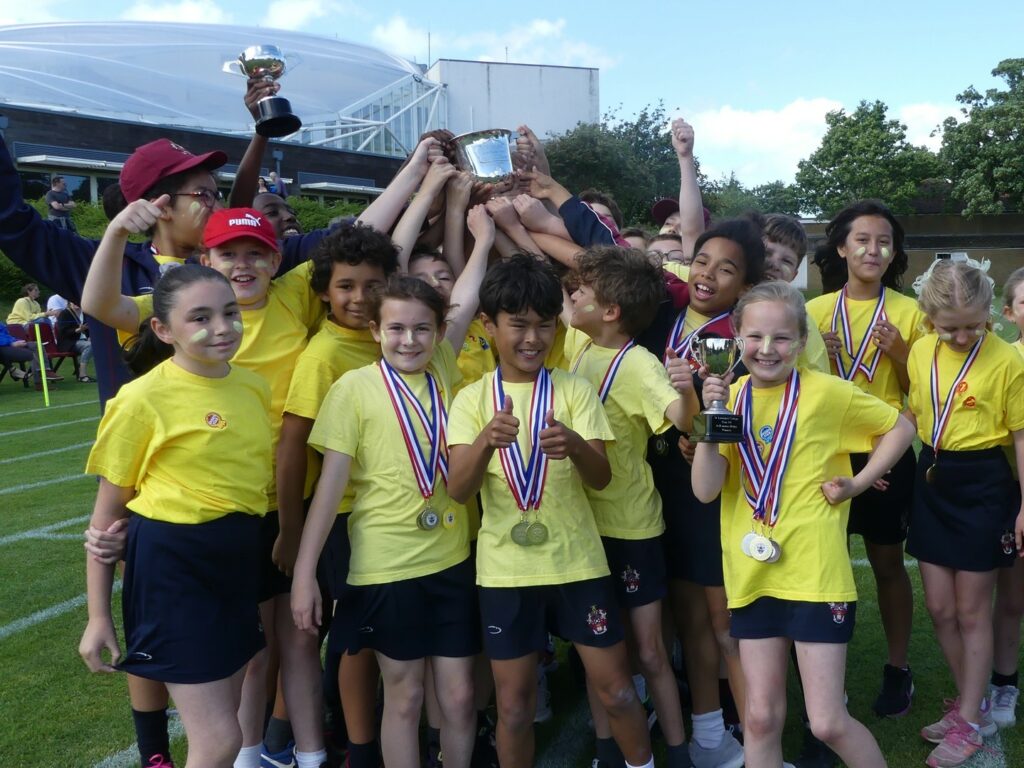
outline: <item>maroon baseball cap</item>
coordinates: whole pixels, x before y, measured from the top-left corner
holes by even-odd
[[[144,193],[165,177],[199,167],[212,171],[224,165],[227,161],[227,154],[218,150],[196,156],[183,147],[167,139],[162,138],[138,147],[126,161],[120,173],[120,186],[126,201],[130,203],[141,198]]]
[[[669,216],[680,211],[679,202],[673,198],[661,198],[655,202],[651,209],[651,218],[660,226],[664,225]],[[711,212],[704,206],[702,210],[705,229],[707,228],[711,219]]]
[[[212,248],[233,240],[249,237],[258,240],[279,253],[279,248],[273,226],[263,214],[251,208],[232,208],[216,210],[212,213],[205,226],[203,242],[206,248]]]

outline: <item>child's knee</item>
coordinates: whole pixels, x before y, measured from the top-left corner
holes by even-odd
[[[769,699],[757,700],[749,696],[746,702],[744,721],[744,731],[748,734],[760,738],[764,738],[781,733],[785,718],[785,708]]]
[[[639,644],[637,651],[639,664],[644,675],[649,679],[653,679],[664,672],[667,667],[667,655],[664,646],[659,637],[654,637]]]
[[[611,714],[622,713],[638,705],[638,700],[632,677],[628,675],[615,675],[596,688],[603,707]]]
[[[513,692],[502,692],[497,698],[497,709],[499,719],[505,728],[514,732],[521,732],[533,727],[533,722],[536,712],[536,702],[535,695],[526,690],[520,690]]]
[[[849,723],[849,716],[845,711],[831,714],[819,713],[809,713],[809,721],[812,734],[821,741],[827,744],[835,743],[845,733]]]

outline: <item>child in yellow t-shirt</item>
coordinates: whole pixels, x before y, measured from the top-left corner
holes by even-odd
[[[491,267],[480,290],[480,308],[499,355],[499,368],[461,391],[453,403],[449,428],[450,459],[449,492],[462,502],[480,490],[484,514],[477,547],[477,573],[485,651],[491,659],[497,694],[497,751],[502,765],[532,764],[538,652],[550,631],[573,642],[603,705],[611,714],[612,733],[630,766],[653,765],[645,717],[632,685],[621,623],[603,549],[584,486],[603,489],[612,479],[604,444],[614,438],[592,385],[561,370],[543,368],[562,304],[562,289],[551,267],[531,256],[516,255]]]
[[[806,337],[806,311],[801,293],[787,283],[776,281],[756,285],[741,298],[732,315],[744,342],[743,361],[749,373],[730,388],[727,380],[708,375],[702,393],[705,404],[731,400],[730,408],[742,417],[743,433],[740,443],[697,445],[692,476],[694,494],[705,503],[721,494],[722,526],[721,541],[732,636],[738,639],[746,696],[744,755],[749,765],[774,765],[782,763],[781,736],[787,705],[777,686],[785,674],[790,643],[796,642],[811,729],[850,766],[882,766],[885,761],[871,733],[848,714],[844,698],[845,658],[855,619],[856,592],[845,540],[847,500],[871,486],[900,456],[913,439],[913,428],[894,408],[835,377],[794,367]],[[849,453],[869,449],[878,438],[866,467],[851,478]]]
[[[586,489],[602,541],[621,610],[627,615],[633,631],[626,636],[651,692],[659,723],[666,740],[669,766],[690,766],[677,687],[662,637],[661,608],[667,587],[662,537],[664,526],[661,499],[654,486],[651,470],[645,459],[649,438],[674,426],[687,431],[698,404],[688,363],[672,354],[667,367],[656,357],[633,340],[650,322],[665,291],[660,264],[643,252],[608,246],[590,248],[577,258],[578,287],[572,294],[567,320],[566,351],[571,360],[571,372],[589,381],[598,391],[615,438],[606,448],[613,480],[602,490]],[[609,764],[622,760],[611,738],[607,715],[592,697],[591,706],[597,739],[597,759]]]
[[[337,631],[351,653],[367,648],[374,650],[384,680],[385,704],[381,740],[385,765],[419,765],[418,728],[426,658],[437,671],[438,695],[444,717],[440,734],[446,763],[462,768],[469,766],[476,724],[472,693],[472,658],[479,650],[476,601],[465,511],[450,499],[447,490],[446,407],[458,374],[451,345],[444,337],[446,303],[437,291],[418,279],[395,275],[366,307],[371,330],[381,346],[382,362],[345,373],[330,389],[310,436],[310,444],[324,453],[323,468],[302,535],[292,594],[292,612],[298,628],[316,634],[323,612],[316,576],[317,562],[348,485],[355,491],[349,521],[352,550],[345,610],[336,615],[331,634]]]
[[[937,722],[922,729],[922,737],[936,744],[928,764],[959,765],[982,747],[982,736],[996,732],[985,701],[993,654],[992,598],[999,568],[1011,568],[1021,548],[1024,519],[1020,488],[1024,464],[1024,359],[989,329],[993,291],[989,277],[973,264],[938,259],[919,282],[919,303],[933,331],[915,344],[907,361],[910,384],[908,407],[922,442],[907,551],[919,561],[926,602],[942,651],[953,670],[958,689],[958,703]],[[1014,479],[1003,447],[1014,444],[1019,480]]]
[[[832,372],[900,410],[908,387],[906,363],[910,348],[922,335],[924,317],[913,300],[901,293],[902,278],[908,264],[902,226],[887,207],[876,201],[860,201],[841,210],[826,227],[826,240],[816,251],[814,261],[820,270],[826,293],[807,302],[808,312],[825,339]],[[913,592],[904,561],[904,545],[913,498],[915,455],[911,447],[878,486],[851,500],[848,533],[862,535],[879,593],[879,604],[888,650],[880,691],[872,707],[879,716],[901,716],[911,705],[913,682],[908,656],[913,614]],[[855,472],[868,461],[866,452],[850,457]]]
[[[120,669],[166,684],[181,714],[189,744],[189,760],[204,765],[231,765],[243,740],[237,717],[241,684],[248,661],[264,646],[257,607],[261,517],[266,513],[271,470],[270,390],[263,378],[229,363],[242,338],[241,312],[228,280],[212,269],[191,264],[172,271],[158,282],[153,297],[154,315],[145,333],[172,347],[172,357],[124,387],[109,401],[86,470],[101,477],[91,525],[103,531],[132,512],[128,528],[123,606],[127,652],[122,661],[109,609],[114,565],[88,558],[89,622],[79,648],[91,671]],[[109,665],[100,657],[104,647],[111,652]]]

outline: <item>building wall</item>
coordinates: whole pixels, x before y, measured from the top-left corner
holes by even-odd
[[[599,73],[598,69],[452,60],[441,59],[427,70],[427,78],[448,85],[447,127],[456,134],[477,130],[496,128],[514,129],[525,122],[541,138],[567,131],[580,122],[597,122],[599,118]]]

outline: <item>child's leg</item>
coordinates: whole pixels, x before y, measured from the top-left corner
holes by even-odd
[[[670,598],[675,623],[683,649],[684,662],[691,693],[693,715],[699,715],[717,711],[720,707],[718,688],[719,651],[711,623],[708,606],[703,587],[694,583],[671,578],[669,582]]]
[[[272,599],[260,603],[259,607],[262,624],[268,646],[259,651],[246,666],[242,687],[240,704],[237,713],[238,722],[241,728],[243,747],[258,747],[262,744],[268,694],[267,687],[267,669],[271,643],[276,642],[274,601]],[[256,766],[260,754],[256,753]]]
[[[242,681],[245,674],[244,668],[228,678],[212,682],[192,685],[168,684],[167,688],[173,697],[185,729],[188,742],[188,756],[185,768],[230,768],[242,744],[242,737],[237,717],[240,701]]]
[[[913,595],[911,582],[904,563],[904,544],[877,544],[864,539],[865,547],[875,578],[879,610],[887,643],[888,664],[901,669],[907,666],[913,613]]]
[[[742,723],[744,708],[744,691],[743,674],[738,651],[738,641],[729,634],[730,620],[724,587],[704,587],[712,627],[721,657],[725,663],[731,691]]]
[[[786,638],[739,639],[740,660],[744,678],[745,697],[744,728],[744,756],[746,768],[778,768],[782,763],[781,736],[786,714],[785,689],[789,642]]]
[[[170,753],[167,723],[168,691],[164,683],[128,674],[128,688],[137,742],[143,764],[149,763],[152,756],[159,754],[169,758]]]
[[[992,605],[997,571],[982,572],[955,571],[957,621],[962,643],[962,663],[960,695],[961,700],[960,715],[969,722],[979,724],[981,719],[981,705],[986,692],[993,659],[993,642]]]
[[[498,719],[496,730],[496,744],[500,765],[504,768],[532,768],[535,750],[533,724],[536,709],[538,653],[534,652],[518,658],[505,660],[492,660],[491,665],[494,676]]]
[[[324,749],[322,701],[322,673],[320,665],[319,638],[300,631],[296,628],[290,612],[290,593],[275,596],[276,625],[280,660],[280,682],[292,727],[297,752],[318,752]]]
[[[1024,618],[1024,559],[1017,558],[1012,567],[999,569],[997,573],[997,586],[994,616],[994,655],[993,670],[995,674],[1004,678],[1011,678],[1017,674],[1019,653],[1021,641],[1021,623]]]
[[[620,642],[605,649],[575,644],[587,674],[608,716],[612,734],[626,760],[628,766],[645,766],[651,759],[650,739],[645,714],[634,689],[625,643]]]
[[[428,761],[440,748],[440,736],[442,717],[441,707],[439,703],[435,683],[434,669],[429,658],[425,662],[424,675],[424,711],[427,727]]]
[[[474,707],[473,674],[474,657],[432,657],[431,663],[434,673],[434,684],[441,717],[441,743],[444,765],[450,768],[468,768],[472,755],[475,737],[476,716]]]
[[[376,657],[384,683],[384,709],[381,727],[381,740],[384,763],[389,768],[420,768],[418,726],[423,704],[423,687],[424,659],[406,661],[394,660],[377,651]]]
[[[962,687],[963,646],[957,619],[957,612],[955,598],[955,572],[951,569],[925,562],[919,562],[925,598],[925,602],[935,630],[936,636],[951,672],[958,692]]]
[[[804,689],[805,703],[813,734],[836,752],[849,768],[885,768],[886,762],[874,738],[865,726],[850,716],[845,705],[845,669],[847,646],[841,643],[807,643],[797,642],[796,647]],[[748,768],[754,768],[748,760]],[[780,690],[784,690],[784,679]]]
[[[377,768],[379,761],[375,745],[377,737],[376,718],[376,706],[379,671],[373,650],[365,649],[355,654],[345,653],[341,658],[338,674],[341,703],[348,736],[351,768]]]
[[[640,668],[645,678],[653,700],[659,724],[668,746],[681,745],[685,740],[685,730],[680,705],[678,688],[663,640],[661,616],[662,605],[661,600],[629,609],[629,618]]]

